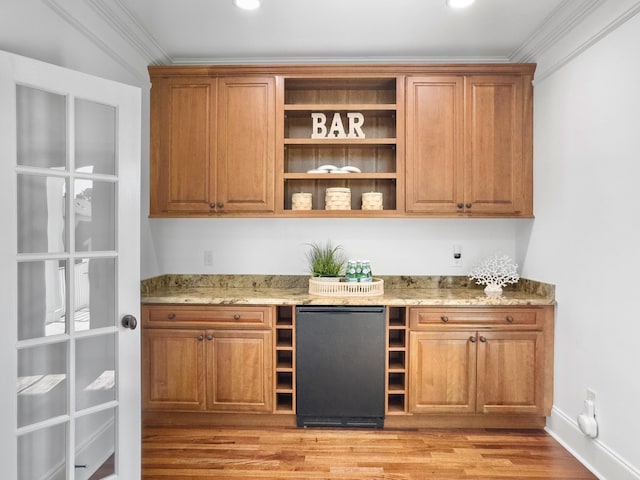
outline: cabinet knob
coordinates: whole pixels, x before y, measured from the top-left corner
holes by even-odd
[[[512,316],[508,316],[507,315],[506,320],[508,323],[513,323],[514,320]]]
[[[235,315],[234,313],[233,319],[237,321],[238,320],[240,319],[240,315],[236,313]]]
[[[441,320],[445,323],[447,323],[449,321],[448,316],[441,316]]]
[[[473,206],[472,205],[471,203],[466,203],[465,208],[469,209]]]
[[[223,208],[223,204],[224,205],[222,202],[218,202],[217,204],[217,208]]]
[[[475,343],[477,340],[478,339],[474,336],[470,336],[469,339],[469,340],[471,343]]]
[[[173,320],[175,318],[175,314],[173,313],[169,313],[167,316],[168,319]]]
[[[213,336],[212,335],[208,335],[206,336],[207,340],[211,341],[213,338]]]
[[[211,209],[215,209],[216,207],[216,206],[215,202],[211,202],[213,203],[210,203],[210,207]]]
[[[197,338],[198,341],[203,341],[204,337],[203,335],[199,335]]]
[[[486,343],[487,341],[486,337],[482,336],[480,336],[480,342]]]
[[[458,209],[462,209],[464,206],[464,204],[462,203],[458,203],[457,206]]]

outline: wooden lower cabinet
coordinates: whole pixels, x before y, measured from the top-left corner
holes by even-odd
[[[552,408],[554,306],[437,307],[390,307],[387,352],[387,413],[384,425],[390,428],[442,427],[447,428],[542,428]],[[142,372],[143,416],[147,424],[232,425],[262,425],[295,426],[295,321],[293,307],[212,305],[208,306],[144,305],[142,309]]]
[[[446,309],[410,308],[409,361],[409,414],[458,414],[462,416],[478,415],[539,418],[550,415],[552,402],[553,362],[553,306],[537,308],[450,308]]]
[[[144,333],[143,358],[144,379],[143,398],[143,408],[160,410],[183,411],[239,412],[243,411],[260,412],[271,412],[273,403],[272,333],[268,331],[195,330],[146,329]]]
[[[271,412],[273,403],[272,333],[264,331],[256,332],[232,331],[206,332],[205,340],[207,373],[207,411],[236,411]]]
[[[542,381],[545,367],[541,332],[479,332],[471,330],[455,332],[411,332],[410,349],[413,361],[410,366],[411,377],[410,410],[415,413],[517,413],[544,414]]]
[[[205,403],[205,352],[203,340],[205,332],[192,329],[183,329],[179,330],[150,328],[143,331],[142,357],[143,401],[143,409],[154,409],[188,411],[198,411],[204,409]]]
[[[143,411],[172,412],[207,412],[236,413],[249,412],[272,413],[274,400],[274,355],[271,307],[242,307],[214,306],[204,307],[152,306],[144,305],[142,311],[142,401]]]

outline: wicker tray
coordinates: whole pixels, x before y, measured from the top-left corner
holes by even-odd
[[[346,297],[379,296],[384,294],[384,281],[381,279],[374,278],[372,282],[356,282],[334,281],[323,281],[311,278],[309,280],[309,293],[314,295],[325,296],[342,296]]]

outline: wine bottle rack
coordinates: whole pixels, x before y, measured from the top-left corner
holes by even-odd
[[[387,335],[387,349],[386,356],[387,360],[386,371],[387,378],[386,385],[386,415],[403,414],[407,413],[407,400],[408,396],[407,385],[407,360],[408,356],[407,345],[407,320],[406,309],[403,307],[389,307],[388,312]]]
[[[294,329],[293,312],[294,310],[292,306],[276,306],[276,313],[275,338],[275,374],[274,378],[275,384],[275,413],[295,413],[295,378]]]

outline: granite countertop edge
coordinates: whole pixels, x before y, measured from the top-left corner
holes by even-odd
[[[491,299],[485,296],[482,287],[476,285],[465,276],[381,276],[385,283],[383,296],[321,296],[308,293],[308,276],[272,275],[179,275],[169,274],[141,281],[141,300],[143,304],[224,305],[375,305],[398,306],[439,306],[508,305],[539,306],[555,304],[555,285],[522,278],[517,284],[505,287],[501,298]]]

